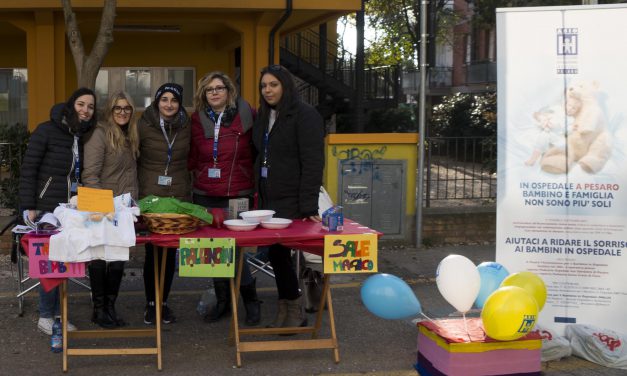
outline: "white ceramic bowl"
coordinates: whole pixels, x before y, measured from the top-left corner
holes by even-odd
[[[255,229],[258,225],[258,223],[253,223],[247,222],[243,220],[237,219],[232,219],[230,220],[225,220],[223,223],[227,228],[233,231],[250,231]]]
[[[262,221],[261,222],[261,226],[268,229],[283,229],[289,227],[292,222],[292,220],[283,218],[270,218],[270,219]]]
[[[251,223],[259,223],[262,221],[268,220],[273,217],[276,211],[270,210],[254,210],[250,211],[246,211],[241,213],[240,214],[244,221]]]

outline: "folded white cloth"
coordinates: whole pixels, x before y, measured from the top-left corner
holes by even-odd
[[[139,207],[128,207],[131,203],[130,193],[114,198],[115,212],[112,219],[105,217],[98,221],[91,221],[89,213],[76,210],[66,205],[61,205],[55,209],[54,213],[61,223],[62,231],[50,237],[49,254],[49,259],[53,261],[70,262],[83,262],[98,259],[109,261],[125,261],[129,259],[129,247],[134,246],[136,242],[134,223],[139,213]]]

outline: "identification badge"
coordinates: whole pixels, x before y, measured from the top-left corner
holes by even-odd
[[[261,177],[263,178],[267,178],[268,176],[268,168],[266,167],[261,167]]]
[[[220,169],[216,168],[209,168],[208,171],[208,177],[211,178],[220,178],[221,174],[220,173]]]
[[[78,183],[75,181],[71,183],[71,192],[73,193],[77,193],[77,191]]]
[[[158,179],[158,185],[165,186],[171,186],[172,182],[172,177],[168,176],[159,176]]]

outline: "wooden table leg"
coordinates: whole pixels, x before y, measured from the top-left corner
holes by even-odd
[[[163,247],[154,247],[153,255],[154,261],[153,266],[155,290],[155,317],[157,356],[157,366],[158,370],[162,370],[162,355],[161,332],[161,315],[162,295],[165,273],[165,269],[167,248]],[[161,271],[159,268],[159,255],[162,255],[162,260]]]
[[[62,326],[62,332],[63,354],[63,372],[67,372],[68,368],[68,334],[67,330],[68,318],[67,290],[67,279],[64,279],[60,287],[61,308]]]
[[[236,364],[238,368],[241,367],[240,337],[238,316],[238,312],[237,308],[239,296],[239,288],[241,284],[241,277],[243,265],[244,252],[241,248],[239,251],[237,272],[234,280],[232,277],[230,280],[230,289],[232,309],[232,315],[229,339],[230,342],[235,344],[236,352]]]
[[[330,287],[330,275],[325,275],[325,288],[327,291],[326,301],[329,317],[329,323],[331,334],[331,338],[333,345],[334,360],[337,365],[340,361],[339,354],[339,347],[336,332],[332,302],[332,299]],[[324,310],[324,306],[319,308],[320,311]]]

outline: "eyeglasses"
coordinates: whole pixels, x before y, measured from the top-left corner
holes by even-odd
[[[276,64],[268,66],[268,70],[270,71],[274,71],[276,72],[281,71],[282,66],[278,64]]]
[[[119,114],[123,112],[127,114],[129,114],[133,112],[133,108],[130,106],[123,106],[125,107],[118,106],[114,106],[113,108],[113,112],[117,114]]]
[[[205,93],[209,94],[218,93],[222,93],[226,91],[228,87],[224,86],[217,86],[214,88],[215,87],[210,87],[206,88]]]

